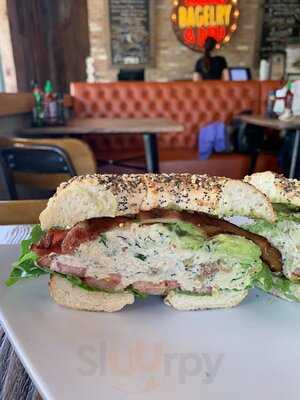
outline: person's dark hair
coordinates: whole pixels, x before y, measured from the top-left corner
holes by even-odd
[[[203,69],[206,73],[210,70],[211,62],[211,55],[212,49],[213,51],[216,46],[217,42],[213,37],[207,37],[207,38],[204,45],[204,52],[203,65]]]

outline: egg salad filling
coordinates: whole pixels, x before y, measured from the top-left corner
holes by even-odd
[[[153,223],[149,224],[135,223],[113,229],[99,235],[96,239],[83,243],[71,254],[57,254],[53,260],[54,270],[56,265],[67,265],[73,273],[63,275],[74,285],[87,290],[99,290],[112,291],[131,290],[136,294],[149,293],[149,284],[155,287],[163,282],[171,282],[170,289],[194,295],[212,295],[220,291],[234,290],[243,291],[254,286],[258,280],[264,284],[268,279],[269,270],[261,260],[261,248],[251,241],[241,236],[229,234],[219,234],[212,237],[208,237],[192,224],[180,221],[168,223]],[[23,278],[34,277],[51,272],[40,267],[37,262],[37,256],[30,249],[30,245],[37,242],[43,234],[38,225],[33,230],[31,238],[23,243],[20,259],[15,264],[7,283],[11,285]],[[105,289],[89,285],[89,280],[104,281],[108,276],[116,276],[120,277],[113,289]],[[76,269],[84,268],[85,279],[76,274]]]

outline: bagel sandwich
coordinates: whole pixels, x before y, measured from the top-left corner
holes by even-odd
[[[293,179],[289,179],[281,175],[267,171],[269,172],[257,173],[245,177],[244,181],[252,185],[264,193],[273,204],[273,207],[277,215],[276,221],[272,222],[260,219],[253,220],[248,224],[242,227],[267,238],[270,243],[280,251],[282,257],[283,265],[282,273],[271,273],[269,279],[269,284],[264,284],[262,288],[270,292],[279,297],[289,300],[300,301],[300,181]]]
[[[24,278],[50,274],[49,289],[51,296],[58,304],[75,309],[95,311],[116,311],[134,302],[135,297],[145,297],[149,295],[163,296],[165,304],[180,310],[191,310],[230,307],[237,305],[247,296],[249,290],[259,281],[263,283],[269,267],[275,272],[280,273],[282,269],[281,254],[265,238],[236,226],[222,218],[238,215],[275,222],[275,214],[271,204],[264,194],[248,183],[227,178],[185,174],[103,175],[98,174],[76,177],[58,187],[56,194],[49,200],[46,209],[40,214],[40,224],[34,227],[30,238],[22,243],[20,258],[13,266],[7,285],[11,285]]]

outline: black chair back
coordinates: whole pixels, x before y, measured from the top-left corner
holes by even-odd
[[[8,147],[0,149],[0,165],[2,174],[2,180],[9,199],[13,200],[17,200],[18,198],[16,187],[13,177],[13,172],[19,172],[43,174],[53,174],[66,173],[72,176],[76,176],[76,172],[69,157],[63,150],[55,146],[35,145],[33,146]]]

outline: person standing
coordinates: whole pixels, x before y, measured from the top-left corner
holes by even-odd
[[[228,76],[227,63],[225,58],[221,56],[211,56],[212,51],[216,48],[217,42],[213,37],[207,37],[204,47],[204,57],[202,57],[196,62],[195,69],[193,76],[193,81],[204,80],[228,80]]]

